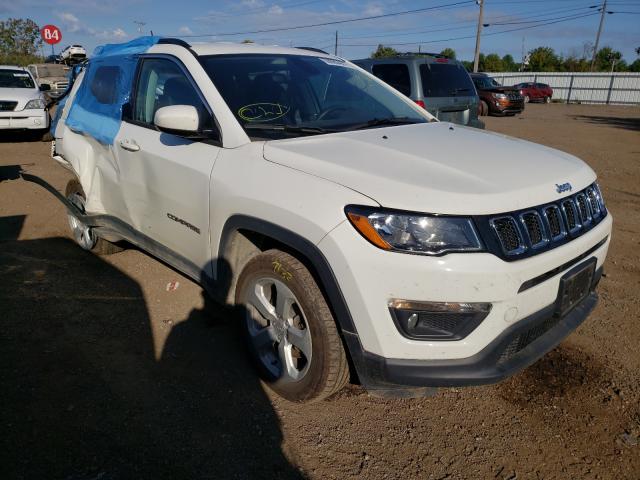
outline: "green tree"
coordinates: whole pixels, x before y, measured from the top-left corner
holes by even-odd
[[[456,51],[451,48],[444,48],[440,53],[445,56],[451,59],[456,59]]]
[[[42,44],[38,25],[32,19],[22,19],[10,18],[0,22],[0,54],[5,55],[11,54],[24,55],[35,55]]]
[[[254,43],[254,41],[250,39],[246,39],[241,42],[241,43],[245,44],[249,44]]]
[[[396,50],[390,47],[385,47],[384,45],[380,44],[379,44],[376,51],[371,54],[371,58],[386,58],[395,56],[399,53]]]
[[[504,71],[503,63],[501,58],[497,54],[493,53],[487,55],[484,59],[483,66],[482,70],[489,72],[500,72]]]
[[[631,72],[640,72],[640,59],[636,59],[634,62],[629,65],[628,64],[627,70]]]
[[[4,63],[19,64],[24,65],[40,58],[37,54],[42,42],[38,25],[32,19],[23,19],[9,18],[0,22],[0,62]]]
[[[553,49],[549,47],[539,47],[528,52],[530,56],[529,61],[529,70],[534,71],[557,71],[560,64],[560,60]]]
[[[562,70],[569,72],[588,72],[590,68],[590,62],[585,58],[579,58],[573,55],[571,55],[566,58],[562,60]]]
[[[596,69],[600,71],[611,71],[612,67],[613,66],[620,70],[620,65],[622,58],[622,53],[618,51],[612,49],[611,47],[605,46],[597,52],[596,57]]]
[[[518,66],[514,60],[513,56],[509,54],[505,54],[502,58],[503,71],[509,72],[513,72],[518,70]]]

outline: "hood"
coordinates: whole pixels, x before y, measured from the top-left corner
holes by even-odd
[[[0,101],[18,101],[18,104],[15,110],[16,111],[22,110],[28,101],[37,98],[43,98],[42,93],[39,89],[35,88],[0,88]]]
[[[541,204],[558,199],[561,195],[556,192],[556,184],[570,183],[575,192],[595,181],[595,173],[580,159],[560,151],[525,141],[476,129],[439,122],[365,130],[266,142],[264,148],[265,159],[335,182],[368,196],[384,207],[430,213],[471,215],[507,212]]]

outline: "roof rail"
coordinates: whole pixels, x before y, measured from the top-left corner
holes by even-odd
[[[451,58],[447,56],[440,53],[424,52],[398,52],[398,56],[430,56],[438,58]]]
[[[157,43],[160,44],[171,44],[181,46],[185,48],[190,49],[191,45],[185,41],[181,39],[175,38],[160,38]]]
[[[318,48],[312,47],[298,46],[294,48],[306,50],[314,52],[319,53],[330,55],[329,53],[325,51]]]

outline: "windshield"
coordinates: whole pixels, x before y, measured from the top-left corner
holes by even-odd
[[[39,78],[54,77],[66,77],[70,68],[63,65],[57,64],[51,64],[49,65],[38,65],[37,68]]]
[[[219,55],[201,57],[204,67],[235,116],[250,136],[283,138],[288,135],[304,135],[342,131],[386,125],[427,122],[426,118],[378,81],[342,60],[333,58],[291,55],[259,54],[241,55]]]
[[[16,70],[0,69],[0,88],[36,88],[30,74],[25,71],[21,70]]]
[[[501,87],[502,85],[496,81],[496,80],[491,77],[475,77],[474,80],[475,85],[480,88],[488,88]]]
[[[462,65],[455,63],[424,63],[420,65],[420,71],[424,97],[449,97],[458,95],[461,96],[475,96],[475,90],[468,73]]]

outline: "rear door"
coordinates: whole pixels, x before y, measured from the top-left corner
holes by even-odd
[[[197,108],[200,118],[200,128],[206,130],[216,130],[213,114],[195,82],[177,59],[167,56],[148,56],[141,59],[129,111],[115,140],[115,148],[118,165],[120,169],[121,188],[130,219],[136,229],[192,262],[196,267],[202,267],[210,258],[209,225],[209,198],[210,178],[214,163],[221,150],[219,142],[195,140],[159,131],[153,123],[155,113],[159,108],[172,105],[191,105]]]
[[[419,69],[421,80],[422,93],[427,110],[441,121],[446,121],[463,125],[468,125],[472,120],[477,119],[478,99],[475,88],[468,73],[461,64],[444,59],[436,59],[436,61],[426,61],[419,65]]]

